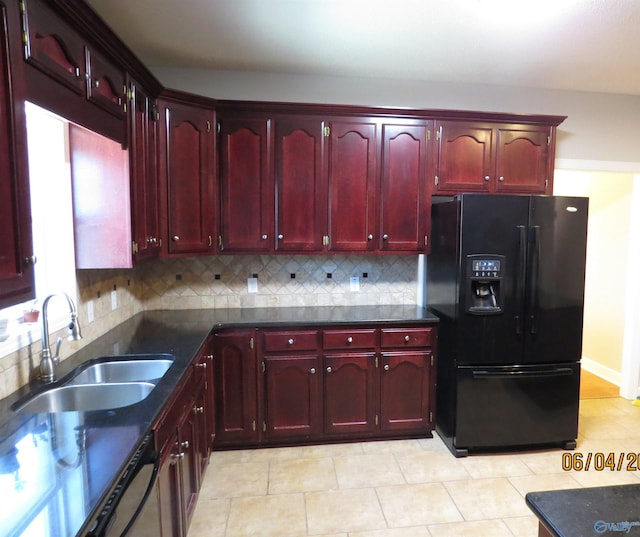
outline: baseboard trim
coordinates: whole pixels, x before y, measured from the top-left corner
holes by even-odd
[[[622,374],[587,357],[583,356],[581,361],[583,369],[598,376],[611,383],[619,387],[621,386],[622,378]]]

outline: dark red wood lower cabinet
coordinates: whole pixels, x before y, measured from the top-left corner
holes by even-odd
[[[432,385],[431,366],[431,352],[425,351],[398,351],[382,353],[381,358],[382,363],[381,384],[381,430],[386,432],[429,431],[431,422],[430,407]]]
[[[378,410],[378,373],[376,369],[376,355],[372,352],[365,353],[348,353],[337,355],[324,356],[324,372],[325,380],[324,384],[325,434],[372,433],[376,431]]]
[[[284,439],[310,439],[319,437],[322,431],[321,381],[320,358],[314,354],[307,356],[268,356],[264,357],[265,369],[265,406],[264,437],[269,440]]]

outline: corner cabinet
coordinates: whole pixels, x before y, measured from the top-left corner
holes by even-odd
[[[34,263],[31,234],[30,201],[28,183],[28,169],[26,149],[26,121],[23,100],[22,62],[20,56],[19,14],[17,10],[17,3],[0,0],[0,128],[2,133],[0,139],[0,309],[35,298]]]
[[[533,125],[529,124],[487,123],[460,121],[440,121],[436,123],[437,151],[437,164],[434,194],[453,194],[463,192],[484,192],[509,193],[552,194],[553,179],[555,137],[555,124]]]
[[[215,183],[215,133],[213,127],[215,123],[215,115],[213,110],[184,100],[170,99],[165,94],[160,100],[161,131],[160,148],[160,181],[162,198],[161,213],[166,216],[163,228],[163,253],[168,255],[177,254],[183,255],[212,254],[216,251],[214,239],[217,201]]]
[[[210,347],[211,339],[209,339],[186,373],[154,428],[156,447],[160,454],[160,463],[156,488],[159,504],[160,523],[163,535],[174,537],[186,537],[196,504],[211,449],[212,407],[212,386],[210,379],[212,375]]]
[[[130,105],[129,110],[129,144],[132,220],[132,250],[135,261],[159,256],[161,248],[159,201],[157,151],[159,115],[157,100],[151,97],[141,84],[131,79],[129,85]]]
[[[380,438],[431,437],[434,425],[435,381],[437,327],[430,325],[383,326],[354,325],[350,326],[317,325],[300,328],[261,329],[221,331],[212,336],[219,341],[214,347],[217,423],[217,432],[214,446],[221,448]],[[251,349],[251,343],[257,335],[257,343]]]

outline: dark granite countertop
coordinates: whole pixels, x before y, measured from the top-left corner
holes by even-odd
[[[525,498],[528,505],[551,534],[557,537],[585,537],[601,535],[640,535],[640,484],[610,486],[528,493]]]
[[[412,306],[370,306],[328,307],[153,311],[140,313],[87,345],[60,364],[57,372],[61,382],[85,361],[107,356],[138,354],[169,354],[174,356],[174,363],[145,400],[139,403],[118,409],[102,411],[29,414],[12,412],[11,406],[31,392],[44,389],[36,383],[22,388],[0,402],[0,497],[12,499],[0,507],[0,535],[22,536],[29,526],[43,537],[71,537],[82,533],[85,523],[106,499],[124,467],[157,418],[188,366],[211,331],[220,328],[245,327],[291,327],[316,324],[436,323],[438,318],[423,308]]]

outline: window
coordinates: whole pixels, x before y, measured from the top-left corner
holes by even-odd
[[[67,121],[31,103],[26,103],[27,131],[29,162],[29,173],[34,251],[37,261],[35,266],[36,302],[19,305],[0,311],[0,319],[8,319],[7,336],[4,343],[0,343],[0,357],[18,349],[39,338],[40,330],[39,323],[22,323],[23,312],[31,308],[41,309],[43,300],[50,294],[64,291],[73,297],[77,296],[75,268],[72,198]],[[68,321],[68,307],[63,298],[51,300],[48,306],[49,326],[52,331],[62,328]]]

